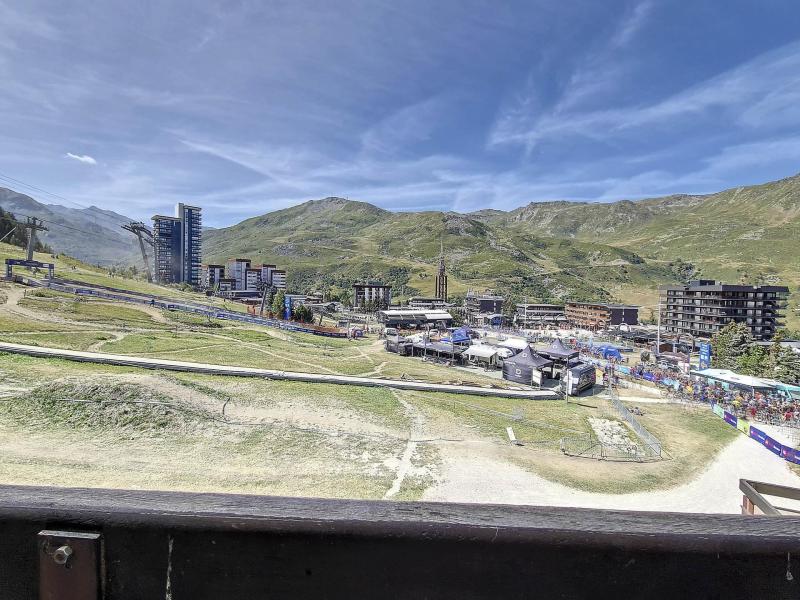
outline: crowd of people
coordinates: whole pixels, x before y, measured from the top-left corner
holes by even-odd
[[[720,384],[709,383],[701,379],[694,379],[682,373],[645,364],[638,364],[630,369],[630,378],[649,381],[684,400],[719,405],[725,410],[737,416],[748,420],[780,425],[800,427],[800,401],[780,391],[768,392],[758,390],[726,389]]]

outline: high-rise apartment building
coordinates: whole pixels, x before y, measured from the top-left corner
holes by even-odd
[[[201,280],[202,233],[201,208],[178,203],[174,217],[159,215],[152,216],[156,275],[158,281],[162,283],[187,283],[200,286]]]
[[[202,243],[202,221],[201,208],[180,203],[176,207],[176,216],[182,224],[181,253],[182,260],[181,273],[181,281],[199,286],[201,277]]]
[[[156,280],[161,283],[181,283],[181,267],[182,263],[181,248],[182,227],[178,218],[160,215],[152,216],[153,224],[154,258]]]
[[[694,280],[685,285],[664,286],[660,288],[661,324],[663,331],[669,334],[688,334],[698,338],[709,338],[730,322],[738,322],[746,325],[756,340],[767,340],[773,337],[777,327],[781,325],[780,318],[789,290],[784,286],[767,286],[733,285],[711,280]]]

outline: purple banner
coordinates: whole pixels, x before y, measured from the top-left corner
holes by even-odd
[[[800,452],[797,450],[783,445],[781,456],[787,461],[792,462],[796,464],[800,464]]]
[[[737,426],[738,419],[735,415],[725,411],[724,414],[724,420],[731,425],[735,427]]]
[[[768,436],[765,433],[752,426],[751,425],[750,432],[750,437],[754,439],[763,444]]]
[[[774,453],[780,456],[782,455],[782,450],[783,446],[778,442],[769,436],[765,436],[767,437],[763,443],[764,446]]]

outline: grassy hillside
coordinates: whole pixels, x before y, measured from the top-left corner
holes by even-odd
[[[231,227],[204,231],[204,259],[220,263],[237,256],[251,257],[255,262],[276,263],[288,270],[290,290],[300,292],[319,291],[347,299],[353,282],[366,278],[382,279],[394,285],[396,297],[433,293],[440,243],[445,249],[451,296],[463,296],[468,289],[495,289],[515,300],[559,301],[568,298],[624,301],[644,306],[643,316],[647,318],[657,302],[657,286],[700,276],[734,282],[786,284],[792,291],[787,321],[790,328],[800,329],[798,286],[800,282],[800,175],[767,184],[738,188],[704,196],[677,195],[643,200],[608,203],[555,202],[532,203],[511,211],[484,210],[469,214],[446,212],[395,213],[365,203],[330,197],[255,217]],[[85,212],[39,203],[26,196],[0,188],[0,204],[12,210],[32,211],[49,219],[78,219],[80,229],[103,225],[97,237],[53,226],[45,239],[56,251],[82,256],[94,264],[106,260],[108,253],[128,252],[128,261],[139,266],[132,238],[124,242],[115,228],[122,217],[113,213],[100,217],[98,223],[87,223]]]
[[[790,307],[795,310],[798,305],[797,289],[800,284],[800,175],[765,184],[732,189],[706,196],[672,196],[632,202],[622,201],[608,204],[564,202],[534,203],[507,213],[494,211],[490,214],[482,213],[476,216],[488,224],[522,232],[555,236],[595,243],[606,243],[618,248],[634,251],[649,262],[681,260],[694,266],[698,275],[733,282],[788,284],[792,292]],[[796,312],[791,310],[787,320],[796,328],[798,321]]]
[[[392,283],[400,296],[432,293],[440,246],[444,244],[451,294],[463,296],[470,287],[480,290],[494,288],[517,299],[560,300],[568,297],[614,299],[643,286],[674,280],[675,275],[667,263],[646,261],[630,250],[594,242],[555,238],[488,223],[469,215],[442,212],[394,213],[363,203],[329,197],[251,219],[232,227],[207,232],[204,238],[204,250],[209,261],[223,261],[236,256],[248,256],[257,262],[275,263],[289,269],[289,289],[300,291],[316,290],[345,295],[356,279],[379,278]]]
[[[5,188],[0,188],[0,207],[14,214],[18,220],[24,222],[26,216],[33,216],[45,220],[48,231],[37,233],[39,239],[53,248],[56,252],[65,253],[90,263],[103,265],[140,263],[136,262],[137,256],[134,237],[121,229],[122,224],[130,222],[130,219],[114,212],[93,207],[85,209],[75,209],[53,204],[43,204],[24,194]]]

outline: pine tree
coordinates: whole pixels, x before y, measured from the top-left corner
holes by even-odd
[[[284,311],[285,297],[285,292],[282,290],[278,290],[274,297],[272,301],[272,312],[279,318],[283,318]]]
[[[711,341],[713,352],[713,367],[734,370],[740,369],[739,360],[748,350],[753,343],[752,335],[746,325],[742,323],[731,322],[714,335]],[[748,357],[749,365],[755,358],[755,354]]]

